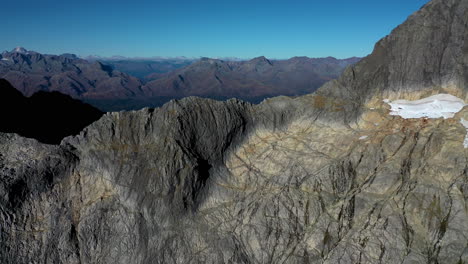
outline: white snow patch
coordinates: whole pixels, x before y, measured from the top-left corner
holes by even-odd
[[[362,136],[358,138],[360,139],[358,140],[363,140],[369,137],[367,136]]]
[[[3,58],[0,60],[5,61],[9,61],[9,59],[7,58]]]
[[[438,118],[443,117],[444,119],[451,118],[465,106],[465,102],[461,99],[452,95],[448,94],[438,94],[429,97],[418,100],[413,101],[401,100],[391,101],[387,99],[383,100],[391,106],[391,110],[390,115],[400,116],[406,119],[411,118],[420,118],[424,117],[431,118]]]
[[[16,47],[14,50],[14,52],[21,53],[27,53],[27,50],[25,48],[21,47]]]
[[[467,133],[465,137],[464,142],[463,141],[464,148],[468,148],[468,121],[463,118],[461,118],[460,123],[467,129]]]

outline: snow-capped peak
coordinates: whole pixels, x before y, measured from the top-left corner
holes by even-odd
[[[28,52],[25,48],[19,46],[17,47],[16,48],[12,50],[12,52],[17,53],[24,53],[24,54]]]

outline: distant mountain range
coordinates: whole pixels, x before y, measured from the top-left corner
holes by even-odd
[[[224,59],[215,59],[207,58],[197,59],[181,57],[173,58],[133,58],[117,57],[103,58],[95,56],[85,58],[80,58],[73,54],[47,55],[17,47],[10,52],[3,52],[0,56],[0,78],[4,78],[25,95],[29,96],[39,91],[57,91],[85,101],[105,111],[125,110],[159,106],[170,100],[190,96],[198,96],[222,99],[235,97],[255,103],[271,96],[286,95],[293,96],[313,92],[327,81],[337,78],[347,66],[356,63],[361,58],[351,58],[342,60],[331,57],[321,58],[296,57],[286,60],[270,60],[264,57],[243,61],[234,58]]]
[[[161,75],[156,73],[147,77],[152,80],[142,87],[143,93],[153,96],[188,96],[192,95],[203,96],[220,96],[244,98],[265,97],[280,95],[287,95],[294,96],[312,92],[326,82],[339,76],[346,66],[358,62],[359,58],[340,60],[331,57],[325,58],[318,58],[296,57],[286,60],[269,60],[263,56],[247,61],[226,61],[214,59],[204,58],[186,67]]]
[[[124,72],[140,79],[145,80],[149,75],[156,74],[161,74],[173,71],[175,70],[189,65],[196,61],[195,59],[184,59],[175,58],[171,59],[158,59],[160,60],[152,59],[108,59],[98,60],[101,62],[112,67],[114,69],[119,71]]]
[[[79,58],[73,54],[55,55],[46,55],[31,51],[19,47],[9,52],[3,52],[0,56],[0,78],[4,78],[25,95],[29,96],[39,91],[58,91],[76,98],[99,98],[103,99],[116,98],[126,98],[144,95],[139,89],[143,83],[137,78],[115,70],[110,66],[97,61],[91,62]]]

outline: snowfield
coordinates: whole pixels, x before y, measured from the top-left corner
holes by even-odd
[[[382,100],[391,106],[391,110],[390,115],[399,116],[406,119],[413,118],[438,118],[443,117],[444,119],[453,118],[455,114],[462,110],[462,108],[466,105],[463,100],[455,96],[448,94],[439,94],[413,101],[401,100],[391,101],[388,99]],[[464,148],[468,148],[468,121],[462,118],[461,117],[460,122],[466,129],[467,131],[463,144]]]
[[[384,102],[389,104],[391,107],[391,111],[389,115],[400,116],[406,119],[411,118],[420,118],[424,117],[429,118],[438,118],[443,117],[444,119],[451,118],[465,106],[465,102],[461,99],[455,96],[448,94],[439,94],[418,100],[413,101],[401,100],[391,101],[385,98]]]

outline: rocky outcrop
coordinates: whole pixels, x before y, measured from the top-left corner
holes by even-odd
[[[11,134],[0,134],[0,220],[0,259],[2,263],[463,263],[468,262],[467,158],[464,144],[466,129],[460,121],[468,119],[468,109],[464,107],[449,118],[405,118],[389,114],[390,107],[381,98],[418,99],[425,95],[444,91],[458,97],[465,96],[464,76],[457,71],[468,52],[463,48],[456,60],[434,60],[453,68],[453,76],[447,79],[451,86],[435,80],[446,80],[441,70],[424,76],[417,73],[433,62],[416,56],[411,66],[401,60],[413,44],[423,53],[428,49],[437,54],[436,40],[449,28],[456,30],[451,35],[466,36],[466,31],[455,22],[447,28],[442,20],[438,28],[432,20],[467,13],[467,0],[433,0],[377,45],[374,53],[349,70],[337,81],[324,86],[317,93],[295,98],[276,97],[255,106],[235,99],[223,102],[192,97],[169,103],[160,108],[128,112],[108,113],[82,131],[80,135],[66,138],[58,145],[46,145]],[[465,40],[447,38],[446,52],[459,51]],[[412,75],[394,75],[399,62],[413,71]],[[461,23],[466,25],[468,16],[461,16]],[[417,38],[406,34],[418,31]],[[432,26],[419,31],[424,24]]]
[[[318,93],[325,96],[353,101],[351,113],[357,113],[359,108],[373,100],[385,98],[396,99],[411,98],[416,99],[432,93],[450,93],[455,94],[465,99],[467,94],[465,88],[468,84],[468,55],[467,42],[468,34],[466,24],[468,1],[450,0],[446,1],[431,1],[420,10],[409,17],[406,22],[394,29],[391,34],[376,43],[373,53],[348,69],[337,81],[332,81],[323,86]]]

